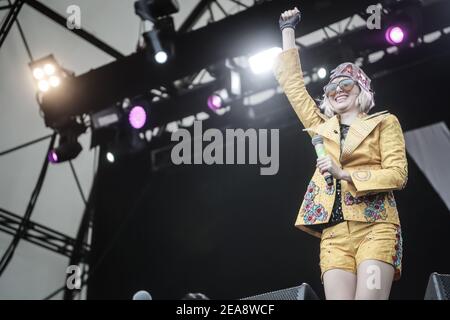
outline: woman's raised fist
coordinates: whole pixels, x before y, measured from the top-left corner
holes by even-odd
[[[280,30],[282,30],[286,28],[291,28],[295,29],[296,25],[300,22],[301,18],[301,14],[297,7],[296,7],[292,10],[288,10],[283,12],[280,17],[279,22]]]

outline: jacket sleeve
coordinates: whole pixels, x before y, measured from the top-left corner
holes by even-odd
[[[299,54],[297,48],[293,48],[284,51],[279,54],[274,63],[273,71],[276,78],[287,97],[291,105],[305,128],[309,128],[320,124],[328,118],[321,113],[315,102],[311,97],[307,91],[305,85],[302,72]]]
[[[405,145],[403,133],[398,119],[393,115],[388,115],[380,124],[380,141],[381,169],[372,169],[368,170],[354,169],[348,169],[352,177],[353,183],[356,188],[356,196],[362,196],[371,193],[375,193],[402,189],[406,186],[408,173],[407,160],[405,150]]]

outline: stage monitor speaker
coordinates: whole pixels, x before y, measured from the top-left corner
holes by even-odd
[[[319,300],[319,299],[311,287],[308,284],[304,283],[299,286],[266,293],[258,295],[247,297],[240,300]]]
[[[439,274],[435,272],[430,275],[428,284],[425,295],[425,300],[450,300],[450,275],[446,274]]]

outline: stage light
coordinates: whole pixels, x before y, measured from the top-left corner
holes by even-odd
[[[44,71],[40,68],[38,67],[33,70],[33,75],[36,80],[38,80],[42,79],[45,75]]]
[[[50,86],[55,87],[59,86],[60,82],[61,82],[59,77],[57,76],[51,76],[49,80]]]
[[[48,56],[31,62],[29,65],[32,71],[33,76],[36,81],[37,89],[42,93],[46,92],[53,88],[59,87],[65,74],[66,75],[62,68],[60,67],[54,58],[52,54]]]
[[[209,109],[215,112],[216,112],[225,107],[229,105],[232,101],[232,97],[227,89],[222,89],[214,92],[208,97],[207,101],[207,105]]]
[[[251,69],[254,74],[261,74],[270,71],[275,60],[279,53],[281,53],[282,49],[278,47],[275,47],[261,52],[252,56],[248,59],[249,64]]]
[[[153,60],[160,64],[165,64],[172,55],[173,57],[174,45],[173,40],[176,35],[174,21],[171,15],[179,11],[179,5],[177,0],[139,0],[134,3],[135,12],[144,22],[149,21],[153,23],[153,30],[148,31],[143,33],[143,35],[148,53]]]
[[[327,70],[325,68],[321,67],[317,72],[317,74],[320,79],[324,79],[327,75]]]
[[[145,110],[142,106],[136,105],[131,110],[129,114],[129,122],[131,126],[135,129],[140,129],[145,125],[147,118],[147,114]]]
[[[230,106],[233,102],[241,98],[242,94],[242,88],[241,77],[240,73],[225,64],[225,68],[221,69],[216,67],[212,69],[215,77],[218,79],[217,81],[223,86],[222,89],[216,90],[207,98],[207,104],[208,108],[218,114],[218,110],[223,111],[224,107]]]
[[[166,63],[168,59],[168,54],[163,48],[159,35],[160,31],[155,29],[144,33],[144,38],[147,45],[147,49],[149,53],[153,54],[153,58],[157,63],[162,64]]]
[[[118,123],[121,117],[121,114],[120,109],[118,106],[114,105],[114,106],[108,108],[97,112],[90,115],[92,127],[93,127],[94,131],[100,129],[111,126],[112,125]]]
[[[214,94],[210,96],[209,95],[207,102],[208,108],[212,110],[213,111],[215,111],[223,107],[223,101],[219,94]]]
[[[164,64],[168,60],[168,56],[166,52],[162,51],[160,51],[156,53],[154,57],[156,62],[160,64]]]
[[[82,150],[82,145],[78,142],[78,138],[82,133],[86,132],[86,126],[82,123],[78,122],[74,119],[72,119],[63,127],[58,130],[59,136],[58,146],[48,152],[48,161],[52,163],[60,163],[71,160],[77,157]]]
[[[56,150],[51,150],[48,155],[48,158],[49,162],[53,163],[57,163],[58,161],[58,157],[56,152],[54,151]]]
[[[111,163],[114,163],[115,159],[114,154],[110,152],[107,152],[106,157],[107,161]]]
[[[404,40],[406,35],[406,31],[401,27],[397,25],[395,25],[388,28],[385,33],[385,39],[392,45],[396,45],[401,44]]]
[[[44,69],[45,73],[49,76],[53,75],[55,72],[55,66],[53,64],[49,63],[47,64],[45,64]]]
[[[91,133],[91,148],[98,145],[103,145],[114,139],[120,126],[121,119],[123,119],[124,112],[123,107],[120,103],[116,103],[110,107],[100,111],[90,114]]]
[[[38,83],[38,87],[41,92],[46,92],[48,91],[50,87],[48,81],[44,80],[40,80]]]
[[[48,156],[48,160],[52,163],[60,163],[62,162],[71,160],[77,157],[82,150],[82,148],[81,144],[77,141],[73,141],[69,142],[65,142],[49,152]]]

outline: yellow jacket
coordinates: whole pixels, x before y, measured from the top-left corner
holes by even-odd
[[[400,125],[396,117],[386,111],[370,115],[361,115],[350,125],[341,154],[340,147],[340,128],[338,115],[329,118],[322,114],[314,101],[307,92],[304,83],[298,51],[296,48],[283,51],[277,58],[274,67],[274,74],[300,120],[311,135],[318,134],[323,137],[325,149],[335,162],[352,176],[353,183],[341,180],[342,210],[345,220],[369,222],[388,222],[399,225],[400,223],[395,201],[392,191],[404,188],[407,181],[407,163],[403,133]],[[330,218],[335,197],[334,186],[330,189],[317,168],[308,186],[294,226],[320,238],[320,233],[315,229],[307,227],[311,225],[327,223]]]

